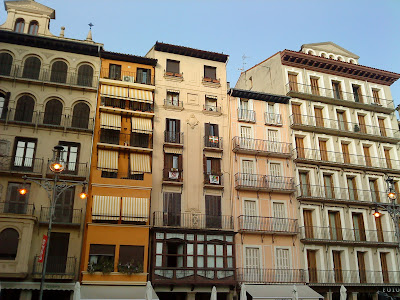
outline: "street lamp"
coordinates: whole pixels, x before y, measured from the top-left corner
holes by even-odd
[[[56,145],[53,150],[53,156],[49,166],[50,170],[55,174],[53,179],[29,177],[23,175],[24,182],[23,186],[19,190],[19,194],[24,195],[27,193],[26,182],[32,182],[37,184],[43,188],[47,193],[50,203],[49,226],[48,224],[47,242],[42,267],[42,274],[40,288],[39,300],[42,300],[43,296],[44,287],[49,248],[52,228],[52,225],[55,209],[57,199],[62,195],[64,191],[75,186],[82,185],[82,190],[80,194],[80,199],[86,199],[87,195],[86,190],[86,186],[87,182],[74,181],[70,180],[60,180],[59,176],[65,168],[65,162],[63,158],[64,147],[60,145]]]

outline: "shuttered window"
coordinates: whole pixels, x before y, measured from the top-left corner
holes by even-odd
[[[176,73],[180,73],[179,66],[180,66],[180,62],[179,61],[167,59],[166,66],[166,72]]]
[[[279,269],[290,269],[290,262],[289,249],[282,249],[278,248],[277,250],[276,248],[276,268]]]
[[[315,122],[317,127],[324,127],[323,110],[323,108],[315,107],[314,106]]]
[[[205,197],[206,220],[206,227],[209,228],[221,228],[222,223],[221,214],[221,196],[217,196],[207,195]]]
[[[13,61],[13,57],[8,53],[0,53],[0,75],[3,75],[8,76],[11,74],[11,70]]]
[[[75,128],[87,129],[89,125],[89,120],[90,110],[89,106],[86,103],[80,102],[75,105],[73,109],[73,113],[71,125],[74,129]]]
[[[254,200],[246,200],[248,199],[244,200],[244,215],[247,216],[256,216],[258,215],[257,210],[257,202]]]
[[[246,247],[245,256],[245,264],[246,268],[259,268],[261,267],[260,262],[260,249],[256,247]]]
[[[298,92],[298,91],[297,74],[289,73],[288,76],[289,83],[289,87],[290,91]]]
[[[15,111],[14,120],[17,121],[26,122],[31,123],[33,120],[34,109],[35,103],[34,99],[31,96],[25,95],[18,99]]]
[[[149,213],[149,199],[147,198],[140,198],[124,197],[122,198],[122,202],[121,219],[124,221],[129,221],[146,222],[148,221]]]
[[[121,197],[109,196],[103,196],[93,195],[92,214],[92,220],[119,220],[120,216],[121,204]]]
[[[377,89],[372,89],[372,91],[374,103],[379,104],[381,103],[380,100],[379,92],[381,92]]]
[[[320,95],[319,89],[319,85],[318,82],[319,78],[312,77],[310,78],[311,86],[311,91],[313,95]]]
[[[131,174],[134,174],[138,172],[145,173],[151,173],[151,156],[148,154],[135,153],[131,153],[130,156],[130,168]]]
[[[216,67],[208,66],[204,66],[204,76],[205,78],[216,79]]]
[[[383,118],[378,118],[378,123],[380,131],[381,136],[385,137],[387,136],[385,124],[385,119]]]
[[[274,202],[273,203],[273,214],[275,218],[286,218],[286,214],[285,205],[284,203]]]
[[[361,133],[367,133],[367,130],[365,120],[365,116],[363,115],[358,115],[358,119],[359,127]]]
[[[87,86],[91,87],[93,84],[93,68],[89,65],[81,65],[78,69],[78,71],[77,84],[83,86]]]
[[[56,99],[52,99],[46,103],[44,115],[43,124],[54,125],[61,125],[62,111],[63,107],[62,102]]]
[[[29,57],[25,60],[24,65],[22,77],[32,79],[39,79],[41,64],[41,62],[39,58],[35,57]]]
[[[320,154],[321,160],[326,161],[328,161],[327,143],[327,141],[323,140],[319,140],[319,144]]]
[[[53,63],[51,69],[51,74],[50,81],[60,83],[66,83],[67,79],[67,72],[68,68],[67,64],[63,61],[57,61]]]
[[[305,237],[309,239],[311,239],[314,237],[313,234],[314,227],[313,226],[312,210],[303,210],[304,227],[305,231]]]
[[[102,170],[109,171],[117,171],[118,169],[118,151],[102,150],[98,150],[98,161],[97,168]]]

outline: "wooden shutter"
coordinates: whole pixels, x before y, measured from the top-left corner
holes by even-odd
[[[171,60],[167,59],[166,70],[166,72],[176,73],[175,74],[179,73],[179,66],[180,62],[179,61]]]
[[[383,281],[385,283],[389,283],[389,277],[387,261],[387,253],[385,253],[381,252],[380,255],[381,266]]]
[[[310,78],[311,86],[311,91],[313,95],[320,95],[319,91],[318,78],[312,77]]]
[[[39,58],[35,57],[30,57],[25,60],[23,71],[23,75],[22,77],[26,78],[35,79],[39,79],[41,64],[41,62]]]
[[[370,153],[370,147],[368,146],[363,146],[363,150],[365,159],[366,166],[372,166],[372,163]]]
[[[246,247],[245,258],[246,256],[245,264],[246,268],[260,268],[260,257],[259,248],[251,247]]]
[[[6,92],[8,93],[5,93],[4,102],[2,109],[0,112],[0,119],[5,119],[7,115],[8,111],[9,102],[11,93],[10,92]],[[0,71],[1,73],[1,68]]]
[[[307,250],[307,260],[309,276],[309,282],[312,283],[317,283],[318,281],[317,268],[316,255],[316,251],[314,250]]]
[[[341,283],[343,282],[342,269],[341,256],[341,252],[339,251],[332,251],[333,259],[334,270],[335,280],[336,283]]]
[[[221,228],[222,223],[221,220],[221,197],[219,196],[206,195],[205,197],[206,219],[206,227],[209,228]]]
[[[204,126],[205,130],[205,134],[206,140],[210,135],[210,123],[206,123],[204,124],[205,128]]]
[[[366,277],[365,260],[365,253],[363,252],[357,252],[357,257],[359,272],[360,283],[366,283]]]
[[[353,213],[352,216],[353,221],[353,225],[355,232],[356,239],[357,237],[359,241],[366,241],[365,227],[364,226],[363,214],[359,213]]]
[[[300,158],[305,158],[304,140],[304,138],[302,137],[297,137],[296,135],[295,140],[297,155],[297,157]]]
[[[313,225],[312,214],[312,210],[303,210],[304,225],[305,231],[305,237],[309,239],[311,239],[314,237],[313,234]]]
[[[285,270],[290,269],[290,262],[289,253],[289,249],[278,249],[280,248],[276,249],[276,268],[279,270]],[[283,275],[284,275],[284,273],[280,273]]]
[[[67,65],[64,61],[57,61],[52,64],[50,81],[55,82],[62,83],[66,83],[67,79],[68,66]]]
[[[335,197],[334,188],[333,179],[332,175],[326,175],[324,174],[323,176],[325,192],[325,197],[330,198],[328,199],[332,199]]]
[[[288,75],[289,85],[290,91],[298,92],[297,75],[298,74],[289,73]]]
[[[16,108],[14,118],[15,121],[32,122],[33,118],[34,109],[35,103],[32,97],[25,95],[18,99]]]
[[[338,212],[330,212],[328,213],[329,219],[330,231],[332,240],[338,240],[338,241],[343,239],[342,236],[342,230],[341,226],[340,213]]]
[[[291,108],[292,106],[293,122],[295,124],[302,124],[301,106],[298,104],[292,103]]]
[[[88,128],[89,122],[90,109],[88,105],[82,102],[75,105],[73,110],[72,123],[72,127],[79,128]]]
[[[382,136],[386,137],[387,135],[385,125],[385,120],[381,118],[378,118],[378,122],[381,136]]]
[[[44,124],[59,125],[61,124],[62,110],[62,104],[59,100],[53,99],[46,103],[44,117],[43,122]]]
[[[315,119],[315,125],[318,127],[324,127],[323,110],[322,108],[314,107]]]
[[[384,152],[386,163],[387,168],[392,169],[392,164],[390,154],[390,149],[384,149]]]
[[[328,161],[327,143],[327,142],[323,140],[319,140],[319,144],[321,160],[326,161]]]
[[[372,197],[373,202],[380,202],[380,197],[379,192],[378,183],[376,179],[371,179],[369,180],[369,184],[371,195],[371,199]]]
[[[375,216],[375,221],[377,233],[377,238],[378,242],[384,242],[383,230],[382,225],[382,219],[381,221],[382,215],[381,217],[377,217],[377,219]]]
[[[219,159],[212,159],[212,174],[217,175],[221,175],[221,160]]]
[[[257,202],[253,200],[244,200],[244,215],[247,216],[257,216],[257,206],[256,208]]]
[[[375,89],[372,90],[374,103],[379,104],[380,104],[379,90]]]
[[[349,146],[348,144],[342,143],[341,146],[342,147],[343,161],[345,164],[349,164],[350,163]]]
[[[218,124],[214,124],[212,125],[214,129],[214,135],[218,137],[219,137],[219,125]]]
[[[367,133],[367,130],[365,120],[365,116],[363,115],[358,115],[358,119],[360,131],[362,133]]]

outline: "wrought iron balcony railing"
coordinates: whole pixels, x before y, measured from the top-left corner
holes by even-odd
[[[204,176],[204,184],[208,185],[219,186],[223,186],[223,175],[222,173],[214,174],[210,173],[212,174],[205,173]]]
[[[72,225],[81,225],[82,215],[83,214],[82,209],[76,209],[68,208],[56,207],[54,211],[53,219],[53,223],[55,224]],[[41,223],[47,223],[49,222],[50,212],[50,207],[41,207],[39,221]]]
[[[102,78],[120,81],[150,85],[154,85],[154,75],[150,75],[151,70],[149,68],[148,72],[138,72],[118,71],[118,72],[111,70],[111,72],[109,68],[102,68],[101,71],[100,77]]]
[[[76,275],[77,267],[77,259],[78,258],[74,257],[49,256],[47,261],[46,272],[46,278],[53,279],[51,278],[58,279],[72,279]],[[36,277],[42,277],[43,263],[38,262],[38,256],[35,256],[32,274]]]
[[[204,147],[209,148],[221,150],[223,149],[223,138],[218,136],[204,136]]]
[[[31,215],[34,215],[35,209],[35,208],[34,204],[29,204],[20,202],[12,201],[8,201],[4,202],[0,202],[0,213],[9,214]]]
[[[185,213],[175,214],[164,212],[153,212],[153,226],[156,227],[184,228],[187,229],[204,229],[227,230],[233,230],[233,216],[223,215],[218,216],[192,213]]]
[[[273,141],[259,139],[255,139],[240,137],[237,136],[233,138],[233,152],[252,153],[262,155],[269,155],[273,156],[273,155],[285,157],[290,157],[292,154],[292,144],[288,143]]]
[[[256,122],[256,113],[254,110],[242,109],[239,108],[238,111],[238,119],[239,121],[248,122],[252,122],[252,123]]]
[[[309,226],[300,227],[300,238],[305,242],[315,242],[322,241],[325,243],[343,243],[372,244],[392,244],[393,246],[397,246],[397,243],[394,231],[371,230],[348,228],[325,227]]]
[[[0,172],[19,173],[24,173],[41,174],[43,166],[43,159],[39,158],[20,157],[12,156],[4,156],[0,155]]]
[[[299,231],[298,220],[296,219],[283,218],[267,217],[254,216],[240,215],[238,218],[239,227],[239,231],[245,232],[268,233],[274,234],[293,235],[297,234]]]
[[[168,131],[164,131],[164,142],[167,143],[181,145],[183,145],[183,132]]]
[[[271,113],[265,112],[264,115],[264,120],[266,125],[276,125],[280,126],[283,125],[282,116],[281,114]]]
[[[154,113],[154,105],[151,103],[142,102],[127,100],[108,97],[103,96],[102,98],[101,96],[101,106],[114,108],[128,110],[136,112]]]
[[[65,167],[63,171],[59,173],[61,175],[59,176],[68,177],[72,177],[87,178],[89,174],[89,165],[90,164],[86,163],[69,162],[65,164]],[[48,160],[46,171],[47,176],[48,175],[54,175],[50,168],[51,162],[51,160]]]
[[[183,108],[183,101],[176,99],[164,99],[164,106],[169,107]]]
[[[166,168],[164,169],[163,170],[163,181],[182,182],[183,180],[183,170],[172,168]]]
[[[306,283],[306,274],[304,270],[300,269],[276,269],[254,268],[237,268],[237,281],[245,283]]]
[[[292,177],[275,176],[255,174],[237,173],[235,176],[235,188],[238,189],[250,190],[267,191],[272,191],[281,192],[285,193],[290,192],[290,193],[295,191],[294,182],[294,178]]]
[[[212,112],[216,112],[221,113],[221,107],[219,106],[213,105],[207,104],[209,105],[203,105],[203,110],[205,111]]]

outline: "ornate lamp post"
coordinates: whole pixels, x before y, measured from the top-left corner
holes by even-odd
[[[87,197],[86,190],[86,186],[87,182],[64,180],[60,180],[59,176],[65,168],[65,163],[63,159],[63,146],[58,145],[53,148],[53,156],[49,168],[54,174],[54,178],[52,179],[39,178],[23,176],[24,184],[18,192],[23,195],[27,193],[26,182],[32,182],[37,184],[43,188],[46,192],[50,201],[50,206],[49,221],[47,237],[47,244],[45,251],[42,268],[42,274],[40,288],[40,294],[39,299],[42,300],[43,296],[44,287],[48,255],[50,241],[54,214],[57,200],[64,191],[75,186],[82,185],[82,191],[79,198],[84,199]]]

